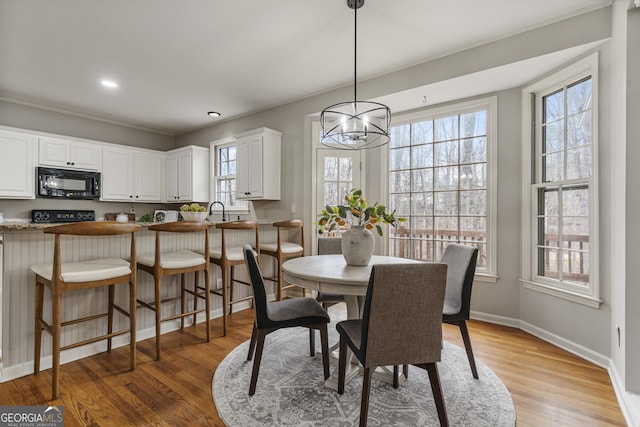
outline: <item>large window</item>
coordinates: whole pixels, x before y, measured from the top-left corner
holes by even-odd
[[[533,130],[528,137],[531,169],[528,174],[530,200],[526,201],[525,209],[530,213],[528,220],[531,234],[526,240],[528,257],[527,261],[528,274],[525,274],[525,286],[557,294],[573,295],[573,299],[580,300],[580,295],[592,300],[591,305],[597,304],[598,296],[596,269],[597,260],[596,253],[594,221],[597,205],[595,178],[596,164],[596,93],[595,58],[589,58],[527,89],[524,95],[530,97],[532,107],[529,112],[532,118]]]
[[[247,202],[242,200],[238,201],[236,198],[236,146],[234,142],[221,142],[212,144],[211,150],[214,154],[213,161],[215,165],[215,171],[212,184],[214,200],[222,202],[227,210],[232,211],[246,211],[248,208]],[[213,205],[214,210],[221,210],[220,205]]]
[[[389,180],[388,188],[390,208],[397,209],[397,215],[407,217],[408,221],[400,224],[390,232],[389,251],[391,255],[433,261],[439,260],[448,244],[456,242],[479,248],[477,272],[495,275],[495,210],[494,206],[496,165],[493,159],[495,140],[495,97],[471,103],[460,104],[444,110],[432,111],[408,118],[393,126],[388,158]]]

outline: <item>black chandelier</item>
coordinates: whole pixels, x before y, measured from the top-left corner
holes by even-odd
[[[357,10],[364,5],[364,0],[347,0],[348,7],[354,10],[354,94],[353,101],[342,102],[329,106],[321,112],[322,144],[331,148],[346,149],[365,149],[379,147],[386,144],[390,141],[389,130],[391,115],[390,109],[385,105],[377,102],[357,100]]]

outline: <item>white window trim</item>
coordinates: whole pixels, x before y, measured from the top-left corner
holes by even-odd
[[[236,143],[237,139],[234,137],[229,137],[210,142],[210,172],[212,170],[210,188],[210,200],[213,201],[217,200],[216,190],[217,186],[216,183],[218,175],[218,149],[227,146],[237,145]],[[250,210],[248,201],[246,207],[229,206],[225,206],[225,213],[230,214],[248,214]],[[214,205],[212,211],[218,213],[222,213],[222,208],[218,205]]]
[[[487,109],[487,191],[488,195],[487,206],[487,236],[491,236],[487,241],[487,248],[488,262],[486,271],[476,273],[475,280],[490,283],[496,283],[499,276],[497,272],[497,243],[498,239],[497,220],[497,174],[498,170],[497,153],[498,140],[497,123],[498,107],[497,96],[491,96],[470,101],[462,102],[440,107],[396,116],[392,116],[391,127],[410,123],[420,119],[435,119],[455,114],[462,114],[483,108]],[[382,169],[385,173],[381,175],[384,182],[380,183],[384,194],[388,197],[389,164],[388,166],[389,147],[385,146],[385,155],[381,156]],[[388,245],[388,239],[385,239],[385,245]],[[384,203],[389,203],[388,198]]]
[[[522,226],[521,271],[520,281],[525,288],[595,308],[599,308],[603,301],[600,297],[599,280],[599,179],[598,154],[599,126],[598,122],[599,104],[598,52],[591,55],[568,66],[556,73],[526,87],[522,91],[522,212],[521,222]],[[589,248],[590,283],[587,291],[581,292],[574,288],[559,285],[556,281],[545,280],[536,274],[535,268],[537,255],[532,246],[536,240],[536,227],[532,220],[537,217],[534,189],[532,162],[537,154],[532,147],[532,140],[537,124],[532,122],[532,108],[531,95],[562,85],[572,79],[577,80],[588,75],[592,76],[593,133],[592,146],[592,174],[589,186],[591,204],[589,215],[590,241]],[[536,150],[539,144],[535,143]]]
[[[312,226],[313,233],[312,237],[312,254],[317,254],[317,239],[318,237],[316,227],[314,223],[317,219],[317,215],[323,207],[318,206],[317,201],[318,170],[317,165],[318,150],[325,149],[332,149],[337,150],[340,148],[331,148],[322,144],[319,136],[322,128],[319,119],[311,121],[311,141],[312,151],[311,155],[312,159],[312,175],[311,198],[311,217],[309,222]],[[366,158],[362,158],[359,167],[359,171],[361,184],[360,188],[366,195],[366,184],[365,180],[366,174]]]

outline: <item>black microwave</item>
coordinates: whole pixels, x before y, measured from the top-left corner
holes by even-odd
[[[37,187],[36,192],[38,197],[47,198],[75,199],[82,200],[91,200],[100,198],[100,173],[93,171],[70,170],[53,168],[39,167],[36,170],[36,177]]]

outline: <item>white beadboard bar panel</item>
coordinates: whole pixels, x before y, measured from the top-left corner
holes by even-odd
[[[39,229],[4,232],[4,294],[2,311],[3,367],[5,372],[22,371],[14,368],[23,365],[32,366],[34,355],[34,333],[35,277],[29,267],[34,264],[51,262],[53,254],[53,236],[45,234]],[[92,238],[64,236],[62,240],[63,261],[80,261],[97,257],[124,257],[128,255],[130,242],[128,237],[122,236]],[[107,288],[67,292],[63,298],[63,321],[85,315],[107,312]],[[107,332],[106,317],[81,324],[66,326],[62,331],[61,346]],[[189,249],[202,248],[202,235],[183,235],[162,233],[162,247],[169,249]],[[136,236],[137,255],[153,254],[155,246],[155,233],[143,228]],[[153,301],[153,281],[151,275],[138,270],[137,294],[139,299]],[[137,311],[137,331],[153,330],[155,322],[152,311],[139,307]],[[239,246],[252,240],[252,233],[235,232],[226,234],[228,245]],[[163,295],[176,295],[179,291],[179,276],[163,278]],[[274,242],[276,238],[276,229],[269,224],[260,224],[260,242]],[[128,284],[116,285],[116,302],[123,307],[128,307]],[[50,358],[51,344],[50,334],[43,334],[42,358]],[[163,316],[180,312],[179,301],[162,305]],[[220,314],[222,310],[221,296],[211,295],[211,312]],[[114,315],[114,331],[125,328],[128,320],[117,312]],[[50,320],[51,300],[49,291],[45,289],[44,304],[44,317]],[[274,264],[270,257],[265,257],[262,269],[265,276],[273,274]],[[220,232],[212,228],[210,232],[210,247],[220,247]],[[233,294],[246,297],[252,293],[249,287],[236,284]],[[211,264],[211,283],[213,288],[221,276],[220,268]],[[239,265],[236,269],[236,277],[241,280],[250,281],[245,268]],[[188,274],[187,285],[193,288],[194,274]],[[193,305],[192,296],[187,296],[187,308]],[[0,383],[12,379],[0,374]],[[204,277],[199,273],[199,283],[204,284]],[[106,351],[106,342],[97,344]],[[93,349],[88,355],[95,352],[96,343]],[[214,335],[221,331],[211,330]]]

